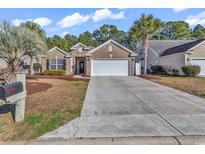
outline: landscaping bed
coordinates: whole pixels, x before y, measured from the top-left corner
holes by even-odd
[[[146,79],[163,85],[174,88],[178,90],[180,90],[200,97],[205,98],[205,78],[203,77],[186,77],[168,76],[163,76],[151,75],[147,75],[145,76],[141,76]]]
[[[71,81],[89,81],[89,77],[85,76],[79,77],[75,77],[70,75],[60,76],[56,76],[42,75],[31,75],[33,76],[28,76],[25,78],[30,79],[59,79]]]
[[[85,95],[88,83],[88,80],[82,81],[70,81],[66,80],[56,79],[34,78],[36,79],[27,79],[27,89],[28,95],[26,99],[26,114],[25,121],[20,123],[14,123],[12,119],[11,113],[9,112],[5,114],[0,114],[0,141],[19,140],[26,140],[35,138],[55,129],[62,125],[79,116],[80,114]]]

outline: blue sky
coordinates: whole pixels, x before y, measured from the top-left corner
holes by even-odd
[[[197,24],[201,24],[205,27],[205,9],[173,9],[169,8],[165,9],[156,8],[150,9],[152,8],[146,9],[139,8],[127,9],[105,9],[99,8],[94,9],[94,8],[90,9],[84,8],[72,9],[68,8],[62,9],[46,9],[0,9],[0,19],[6,20],[11,22],[15,25],[19,24],[26,21],[31,20],[40,24],[46,32],[48,36],[52,36],[56,34],[64,36],[67,33],[75,35],[79,35],[81,33],[85,31],[89,31],[91,32],[104,24],[113,24],[117,26],[121,30],[127,31],[135,20],[139,18],[142,13],[148,14],[152,14],[156,17],[161,19],[163,21],[182,20],[187,21],[192,28]]]

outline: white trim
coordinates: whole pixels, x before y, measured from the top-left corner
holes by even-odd
[[[199,57],[201,58],[197,57],[190,57],[190,60],[205,60],[205,57]]]
[[[99,49],[104,46],[110,43],[114,43],[116,45],[128,52],[128,53],[135,54],[134,52],[127,48],[121,45],[115,41],[111,39],[106,42],[95,48],[87,53],[87,54],[91,54]]]
[[[92,58],[92,60],[130,60],[130,58]]]
[[[87,46],[80,42],[76,44],[69,49],[74,49],[78,46],[80,45],[84,47],[85,49],[89,49]]]
[[[66,55],[70,56],[70,54],[57,47],[55,47],[51,48],[48,52],[50,52],[54,50],[55,49],[59,50],[61,52]]]

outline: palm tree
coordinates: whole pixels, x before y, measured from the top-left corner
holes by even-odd
[[[29,29],[33,32],[39,35],[39,38],[40,36],[43,40],[44,39],[46,38],[46,34],[44,30],[42,29],[40,25],[34,22],[28,21],[26,22],[21,24],[20,26],[25,27]]]
[[[129,34],[132,39],[136,41],[137,40],[142,40],[142,44],[144,56],[144,74],[148,73],[147,72],[147,53],[148,39],[148,35],[150,35],[154,34],[163,27],[164,23],[159,20],[161,19],[156,18],[152,15],[147,15],[142,14],[138,21],[137,19],[132,26],[129,31]]]
[[[20,26],[30,29],[33,33],[35,33],[42,39],[46,41],[46,34],[44,30],[43,30],[39,24],[29,21],[28,22],[22,23]],[[27,55],[30,57],[30,63],[29,74],[32,75],[33,75],[33,59],[35,56],[36,58],[38,54],[37,50],[36,52],[31,52]]]
[[[19,26],[17,27],[14,26],[5,21],[1,22],[0,23],[0,58],[6,62],[7,63],[7,67],[3,70],[3,77],[5,81],[5,83],[11,83],[15,81],[16,77],[15,72],[21,71],[20,70],[19,66],[22,61],[22,57],[26,55],[33,54],[37,51],[41,51],[43,52],[47,50],[46,45],[44,42],[38,35],[27,28]]]

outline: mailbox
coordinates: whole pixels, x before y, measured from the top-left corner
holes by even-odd
[[[0,99],[3,100],[7,100],[7,98],[9,98],[13,96],[14,98],[15,96],[13,95],[18,95],[18,94],[23,92],[24,91],[22,82],[19,81],[14,83],[3,85],[4,86],[0,86]],[[17,97],[16,99],[18,99]]]

